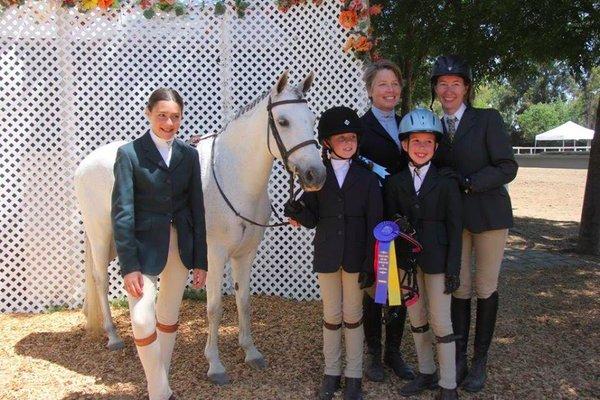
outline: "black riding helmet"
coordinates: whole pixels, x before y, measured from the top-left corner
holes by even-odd
[[[462,77],[469,88],[467,93],[466,100],[469,105],[471,104],[472,84],[472,72],[468,63],[462,58],[456,55],[444,55],[437,58],[434,63],[431,75],[431,85],[432,99],[430,109],[435,99],[435,86],[439,77],[446,75],[453,75]]]
[[[327,110],[322,114],[318,124],[318,139],[321,144],[324,140],[334,135],[344,133],[355,133],[360,138],[363,128],[357,113],[353,110],[344,106],[338,106]]]

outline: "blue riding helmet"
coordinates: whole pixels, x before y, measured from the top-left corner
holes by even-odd
[[[402,141],[410,136],[411,133],[422,132],[432,133],[436,136],[436,141],[440,142],[443,134],[443,129],[441,121],[432,111],[422,108],[417,108],[405,115],[402,119],[399,126],[399,140]]]

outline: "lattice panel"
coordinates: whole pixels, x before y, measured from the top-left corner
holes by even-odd
[[[223,16],[214,16],[210,8],[192,10],[188,17],[156,17],[152,20],[145,20],[138,11],[124,10],[120,13],[79,13],[62,9],[45,16],[27,6],[7,11],[0,20],[0,312],[39,312],[53,305],[80,306],[83,298],[83,231],[73,191],[73,173],[79,162],[98,146],[117,140],[131,140],[148,129],[143,112],[146,99],[155,88],[165,86],[176,88],[186,100],[181,137],[218,131],[235,111],[272,86],[283,69],[289,69],[292,83],[297,83],[310,71],[316,71],[316,80],[307,100],[317,115],[332,105],[345,104],[363,111],[367,106],[359,62],[340,50],[346,35],[337,23],[339,1],[329,0],[319,7],[311,6],[296,7],[285,14],[279,13],[270,0],[251,1],[252,7],[244,19],[238,19],[230,10]],[[312,270],[312,231],[287,228],[267,229],[252,270],[252,289],[254,293],[274,294],[296,299],[318,298],[316,280]],[[270,195],[280,215],[287,188],[286,174],[277,162],[269,186]],[[114,261],[110,267],[110,298],[123,296],[117,265]],[[223,289],[231,291],[229,276]]]

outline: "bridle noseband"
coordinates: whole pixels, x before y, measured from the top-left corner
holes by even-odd
[[[298,103],[307,103],[307,99],[302,99],[284,100],[272,103],[270,95],[269,97],[267,108],[268,113],[267,142],[268,149],[275,160],[276,158],[271,150],[270,143],[270,133],[272,133],[282,159],[285,168],[289,175],[289,198],[287,202],[293,201],[296,195],[294,191],[294,173],[289,166],[289,158],[291,154],[300,148],[314,144],[318,149],[318,142],[315,140],[307,140],[297,144],[287,151],[280,134],[275,123],[272,111],[273,108],[280,105]],[[232,210],[236,216],[249,223],[257,226],[266,227],[275,227],[287,225],[287,221],[274,224],[262,224],[252,220],[242,215],[237,210],[226,196],[217,178],[215,170],[215,164],[214,149],[218,136],[213,141],[211,148],[211,164],[212,174],[218,189],[221,195],[228,206]],[[274,213],[272,204],[271,208]]]
[[[271,102],[271,98],[269,97],[267,108],[268,112],[268,118],[269,122],[267,130],[267,145],[270,152],[274,159],[276,158],[271,151],[269,130],[272,132],[284,165],[289,174],[293,174],[291,169],[288,164],[289,156],[295,151],[303,147],[313,144],[318,147],[318,142],[313,139],[304,141],[287,150],[284,145],[280,134],[275,123],[272,111],[273,108],[280,105],[299,103],[307,103],[307,99],[302,99],[284,100],[276,102]]]

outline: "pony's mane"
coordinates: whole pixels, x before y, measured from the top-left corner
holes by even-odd
[[[232,119],[234,120],[240,117],[244,114],[252,109],[259,103],[269,94],[270,90],[266,90],[257,97],[247,104],[238,110]],[[303,98],[303,93],[296,86],[289,90],[299,99]]]

